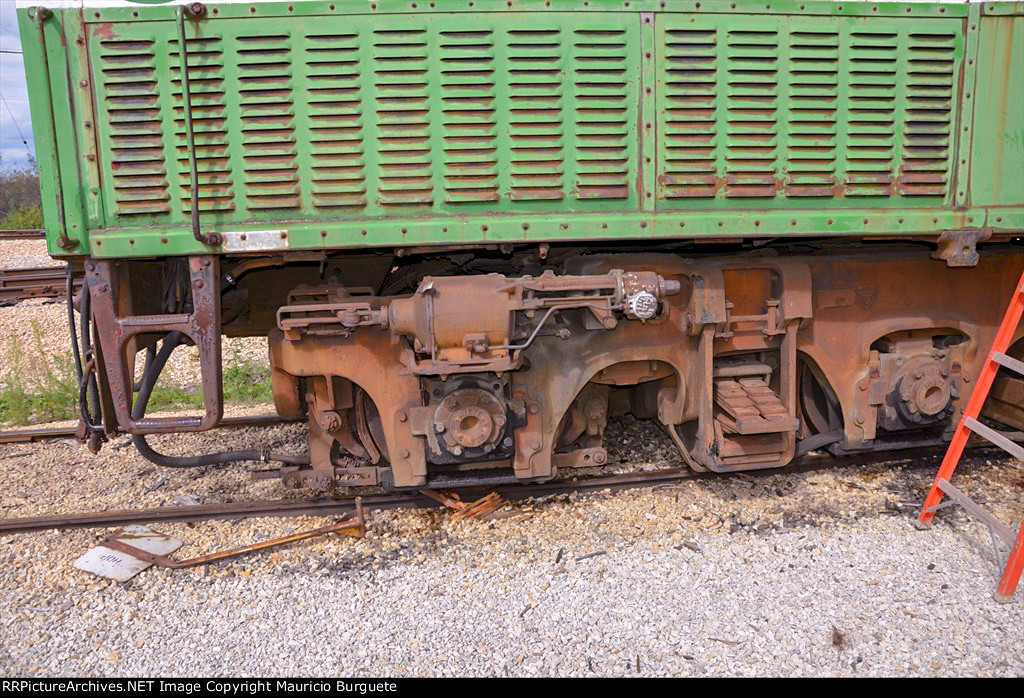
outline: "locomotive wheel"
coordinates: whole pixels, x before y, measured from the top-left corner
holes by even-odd
[[[388,461],[387,447],[380,415],[374,403],[360,386],[356,386],[354,411],[355,415],[357,437],[368,455],[370,461],[375,464],[382,460]]]
[[[818,370],[806,361],[802,361],[799,380],[800,392],[800,419],[804,445],[799,449],[804,452],[839,441],[842,436],[842,417],[841,408],[837,397]]]

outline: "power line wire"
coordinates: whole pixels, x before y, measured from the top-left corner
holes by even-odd
[[[30,160],[33,158],[31,151],[22,131],[21,130],[16,117],[8,104],[6,99],[0,93],[0,99],[3,103],[11,117],[13,123],[26,149],[27,154]]]

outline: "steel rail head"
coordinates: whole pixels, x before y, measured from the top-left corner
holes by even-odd
[[[351,512],[357,505],[353,497],[319,497],[305,500],[276,500],[193,506],[167,507],[143,510],[125,510],[6,519],[0,519],[0,535],[35,532],[54,529],[114,527],[135,524],[263,517],[316,516],[330,516]],[[597,492],[669,485],[692,479],[734,477],[730,473],[695,472],[686,467],[665,467],[660,470],[538,483],[501,486],[491,488],[507,500],[520,500],[573,492]],[[897,454],[890,452],[858,454],[837,458],[833,456],[804,456],[786,467],[786,472],[801,472],[824,467],[851,466],[898,461],[912,461],[920,463],[928,456],[941,456],[941,451],[931,447],[904,450]],[[443,506],[443,502],[419,492],[402,492],[362,497],[362,506],[372,509],[421,508]],[[750,477],[775,474],[775,470],[747,472]]]

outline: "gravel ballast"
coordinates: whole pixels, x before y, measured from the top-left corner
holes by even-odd
[[[71,563],[109,531],[48,532],[0,539],[0,673],[16,675],[603,675],[1024,675],[1019,642],[1024,625],[1024,596],[1000,606],[991,599],[996,574],[985,529],[958,510],[943,512],[932,530],[920,533],[911,524],[936,467],[929,461],[683,482],[676,486],[588,496],[567,495],[519,504],[517,516],[490,522],[455,522],[442,510],[371,512],[366,539],[319,538],[193,571],[147,570],[126,584],[111,583],[73,568]],[[299,495],[271,482],[249,482],[245,466],[206,471],[155,471],[119,440],[95,458],[68,442],[0,447],[0,503],[4,517],[73,510],[166,505],[189,493],[204,503]],[[154,529],[185,540],[179,559],[327,524],[330,518],[296,518],[153,525]],[[973,458],[958,471],[958,483],[1008,523],[1020,521],[1024,471],[1021,463]],[[261,439],[292,450],[303,446],[301,425],[174,437],[177,450],[235,447]],[[638,434],[653,461],[669,449],[656,429],[629,421],[615,426],[612,460],[625,461]]]

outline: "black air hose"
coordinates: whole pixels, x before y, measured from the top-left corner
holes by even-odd
[[[70,337],[72,346],[75,369],[79,384],[82,380],[83,364],[77,334],[74,306],[73,281],[73,272],[72,267],[69,263],[66,267],[66,301],[67,315]]]
[[[92,415],[101,415],[95,372],[95,359],[92,352],[89,337],[90,299],[87,279],[83,281],[80,304],[81,323],[84,347],[80,347],[74,311],[73,276],[72,267],[69,263],[66,268],[66,300],[70,339],[73,350],[75,372],[79,386],[79,399],[78,403],[80,418],[87,430],[94,432],[103,432],[103,424],[92,422]]]
[[[143,457],[160,466],[175,468],[199,467],[246,460],[282,462],[292,464],[305,464],[309,462],[309,457],[276,454],[258,449],[227,451],[195,456],[170,456],[155,451],[148,443],[145,436],[141,434],[132,434],[133,443]],[[138,420],[144,417],[147,405],[160,374],[174,349],[182,342],[183,336],[180,332],[171,332],[164,338],[160,350],[148,360],[140,384],[138,395],[132,410],[132,418]]]

